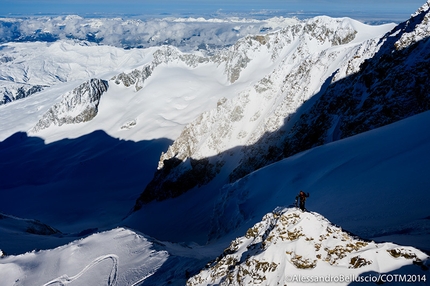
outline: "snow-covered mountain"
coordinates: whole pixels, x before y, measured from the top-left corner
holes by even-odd
[[[0,202],[0,250],[1,285],[62,284],[154,285],[211,284],[235,280],[239,285],[247,282],[275,284],[304,273],[338,275],[344,270],[353,276],[380,273],[406,273],[410,270],[420,278],[428,276],[428,257],[418,249],[429,251],[428,187],[429,137],[426,128],[429,122],[428,66],[429,4],[429,0],[409,20],[398,25],[369,26],[349,18],[317,17],[305,20],[287,19],[224,21],[222,32],[202,47],[203,31],[183,42],[159,40],[137,49],[107,46],[117,33],[143,29],[139,21],[127,21],[108,39],[92,30],[103,24],[113,27],[123,20],[117,19],[105,22],[72,17],[46,18],[32,39],[51,38],[48,42],[6,42],[0,48],[0,74],[4,101],[0,108]],[[272,213],[276,206],[288,206],[301,188],[309,192],[308,209],[316,212],[304,213],[283,207]],[[194,28],[186,31],[194,33],[204,21],[211,32],[216,31],[216,20],[188,19]],[[9,20],[2,32],[6,33],[22,20]],[[360,240],[344,232],[337,225],[367,240]],[[13,41],[28,41],[28,35],[19,34]],[[295,230],[296,237],[283,241],[285,234]],[[283,219],[296,216],[297,220],[285,226]],[[206,263],[217,257],[217,261],[199,273]],[[81,26],[82,38],[66,31],[78,31]],[[182,33],[171,33],[169,37],[186,38]],[[22,28],[39,20],[27,19]],[[91,32],[97,43],[91,43],[87,37]],[[174,27],[186,27],[176,18]],[[396,243],[376,243],[368,240],[389,241]],[[46,28],[50,21],[54,34]],[[296,269],[298,265],[310,266],[305,269]],[[231,247],[221,254],[233,239]]]
[[[275,69],[251,87],[230,101],[221,101],[216,108],[202,115],[186,127],[168,150],[160,157],[159,171],[143,193],[135,208],[152,200],[176,196],[194,187],[208,183],[220,172],[232,182],[255,170],[273,162],[319,145],[376,128],[429,109],[430,96],[427,91],[428,59],[427,38],[429,34],[428,27],[428,10],[424,7],[408,21],[399,25],[383,37],[353,42],[361,36],[357,24],[349,20],[335,21],[323,18],[315,18],[308,22],[266,36],[262,42],[253,42],[257,49],[270,47],[272,61],[280,52],[275,43],[283,43],[282,62],[275,65]],[[239,42],[234,51],[245,48],[245,54],[250,53],[251,48]],[[239,56],[239,67],[250,61],[243,56]],[[236,163],[225,164],[232,156],[236,157]],[[162,169],[166,161],[172,161],[167,168]]]
[[[415,281],[424,285],[427,281],[426,273],[421,270],[429,268],[423,261],[428,264],[427,255],[416,249],[409,247],[404,247],[390,243],[378,243],[360,240],[341,228],[332,224],[322,216],[316,213],[303,212],[297,208],[279,208],[264,216],[262,221],[249,228],[244,236],[236,238],[224,252],[199,273],[188,280],[186,285],[295,285],[315,283],[323,283],[341,285],[349,285],[354,282],[375,282],[382,283],[392,281],[394,273],[402,277],[399,281],[406,282],[407,275],[414,276]],[[396,269],[402,268],[401,273]]]
[[[240,146],[249,146],[254,149],[261,148],[259,142],[263,137],[280,129],[297,108],[319,91],[323,83],[342,65],[348,65],[354,50],[361,46],[363,39],[372,35],[377,38],[392,27],[369,27],[350,19],[333,19],[326,17],[318,17],[291,26],[280,31],[262,36],[244,38],[226,52],[226,73],[231,83],[236,81],[242,73],[260,73],[260,78],[230,100],[221,97],[214,109],[202,114],[187,126],[166,153],[161,156],[159,166],[159,173],[141,196],[142,202],[146,202],[156,198],[175,196],[195,186],[209,182],[221,169],[234,153],[238,164],[243,155],[238,152],[227,151]],[[173,169],[163,167],[165,162],[171,160]],[[363,58],[372,56],[376,49],[368,48],[369,52]],[[273,141],[281,142],[279,135],[275,135]],[[164,182],[169,182],[168,191],[163,186]],[[170,195],[166,193],[174,190],[178,193]],[[252,164],[248,163],[245,165],[252,169]],[[198,170],[204,168],[204,175]],[[261,159],[254,160],[260,162],[265,165]],[[209,161],[205,158],[214,157]],[[176,186],[170,188],[170,183]],[[231,163],[228,168],[234,167]],[[241,178],[235,175],[234,179]],[[248,156],[255,158],[254,154]],[[176,166],[181,161],[185,162]]]
[[[98,45],[86,42],[66,40],[51,43],[41,42],[28,42],[24,43],[16,42],[9,42],[1,45],[0,54],[0,104],[4,104],[15,100],[24,98],[53,86],[66,82],[75,82],[80,83],[91,77],[100,76],[106,76],[106,73],[113,75],[120,72],[125,68],[129,68],[141,62],[146,53],[142,50],[137,49],[131,50],[126,50],[119,48]]]

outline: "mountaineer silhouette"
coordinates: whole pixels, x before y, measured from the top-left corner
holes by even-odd
[[[305,193],[301,190],[297,196],[296,195],[295,201],[295,205],[297,208],[297,204],[299,200],[300,208],[303,211],[305,211],[305,202],[308,197],[309,197],[309,193]]]

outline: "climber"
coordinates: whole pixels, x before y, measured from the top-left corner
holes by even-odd
[[[295,202],[295,206],[297,207],[298,200],[300,200],[300,209],[303,211],[305,211],[305,202],[307,197],[309,197],[309,193],[305,193],[301,190],[297,196],[296,195]]]

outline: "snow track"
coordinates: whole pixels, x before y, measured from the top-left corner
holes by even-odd
[[[81,271],[77,275],[70,277],[66,274],[59,277],[43,285],[43,286],[54,285],[66,285],[78,279],[93,267],[97,265],[105,260],[110,259],[112,260],[112,267],[108,279],[108,286],[112,286],[116,285],[118,276],[118,262],[119,260],[117,255],[113,254],[109,254],[107,255],[101,256],[95,259],[89,264]]]
[[[140,285],[155,273],[167,261],[169,254],[166,250],[159,249],[160,243],[156,248],[154,242],[149,240],[145,237],[128,229],[118,228],[109,231],[93,234],[87,237],[73,241],[66,245],[50,250],[35,251],[16,256],[5,256],[0,259],[0,286],[21,285],[57,286],[86,285],[125,286],[133,286]]]

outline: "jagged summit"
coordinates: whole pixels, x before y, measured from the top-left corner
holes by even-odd
[[[424,253],[412,247],[401,246],[391,243],[376,243],[372,241],[365,241],[353,236],[338,226],[334,225],[320,214],[313,212],[303,212],[296,208],[288,208],[280,207],[263,217],[262,221],[249,228],[245,235],[232,241],[229,247],[213,262],[208,264],[207,268],[187,281],[187,286],[206,285],[287,285],[318,281],[345,285],[365,278],[366,273],[375,273],[374,277],[378,278],[377,274],[389,273],[404,266],[408,266],[408,274],[417,273],[424,284],[426,278],[425,273],[422,269],[428,269],[429,257]],[[380,282],[384,282],[384,276],[380,276]]]

